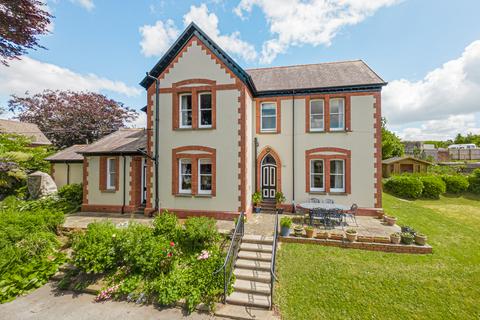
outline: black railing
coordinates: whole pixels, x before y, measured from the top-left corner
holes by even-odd
[[[214,272],[216,276],[221,273],[223,274],[224,288],[223,298],[223,302],[225,305],[228,292],[228,286],[230,282],[233,272],[235,263],[240,247],[241,243],[244,233],[244,226],[245,216],[244,212],[241,212],[240,216],[239,216],[235,226],[234,232],[233,232],[230,244],[224,263],[221,268],[220,268]]]
[[[276,264],[275,265],[276,260],[276,256],[278,239],[278,232],[279,224],[278,220],[279,212],[278,208],[275,212],[275,218],[274,231],[272,247],[271,262],[271,266],[270,271],[271,275],[270,300],[271,298],[270,305],[270,309],[274,308],[273,307],[274,291],[275,285],[275,281],[278,280],[276,276],[275,270]]]

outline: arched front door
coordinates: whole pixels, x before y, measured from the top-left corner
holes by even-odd
[[[262,195],[264,199],[275,199],[276,190],[277,186],[276,187],[277,176],[276,178],[277,172],[277,167],[275,159],[268,153],[262,160],[261,165],[261,183]]]

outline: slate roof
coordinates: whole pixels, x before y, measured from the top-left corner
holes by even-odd
[[[94,143],[87,146],[78,153],[85,154],[139,154],[138,149],[146,149],[146,143],[147,139],[146,130],[141,128],[142,129],[121,129],[102,138]]]
[[[431,162],[419,159],[412,156],[410,156],[406,155],[408,156],[397,157],[393,157],[382,161],[382,164],[390,164],[404,160],[408,159],[423,163],[431,165],[432,164]]]
[[[363,60],[356,60],[354,61],[347,61],[315,64],[253,69],[247,69],[246,71],[251,77],[258,92],[267,91],[274,91],[298,89],[332,88],[339,87],[365,85],[384,85],[385,81],[378,76]]]
[[[84,157],[80,154],[76,152],[78,152],[84,149],[87,145],[74,145],[60,151],[55,154],[44,159],[51,162],[82,162]]]
[[[299,94],[351,91],[380,91],[382,86],[388,84],[377,75],[366,63],[361,60],[325,63],[316,64],[254,69],[245,70],[241,67],[195,24],[191,23],[164,55],[151,70],[150,73],[153,77],[157,77],[163,72],[192,37],[196,36],[242,81],[249,87],[253,95],[257,97],[272,95],[292,94],[294,89]],[[153,83],[155,79],[145,76],[140,84],[146,89]]]
[[[4,119],[0,119],[0,133],[17,134],[32,138],[32,145],[39,145],[37,146],[46,145],[50,145],[52,144],[48,138],[43,134],[36,124]]]

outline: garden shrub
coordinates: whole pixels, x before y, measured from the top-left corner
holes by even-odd
[[[459,194],[467,190],[469,185],[468,178],[460,174],[455,174],[457,175],[443,175],[442,178],[446,185],[446,192],[448,193],[455,194]]]
[[[415,176],[411,175],[400,175],[398,176],[394,176],[388,179],[385,183],[385,189],[395,195],[402,198],[415,199],[419,198],[421,196],[423,189],[423,185],[419,178]]]
[[[420,176],[419,178],[423,185],[422,196],[423,198],[439,199],[440,195],[446,192],[446,185],[442,178],[434,175],[423,175],[425,176]]]
[[[185,223],[185,229],[181,241],[184,249],[191,251],[196,252],[204,248],[208,248],[218,240],[220,236],[216,228],[216,224],[215,220],[210,218],[204,217],[194,217],[192,218],[188,218]]]
[[[61,187],[58,191],[58,195],[61,200],[65,201],[70,205],[71,209],[71,211],[75,210],[79,208],[83,201],[83,188],[82,184],[68,184],[70,185],[65,185]]]
[[[116,265],[115,237],[118,231],[113,223],[109,222],[98,222],[89,224],[85,233],[79,233],[74,236],[72,244],[73,254],[73,263],[82,270],[88,273],[102,273],[113,269]]]
[[[469,187],[468,190],[473,193],[478,194],[480,194],[480,169],[475,169],[468,179],[469,183]]]
[[[154,228],[154,233],[156,236],[161,235],[170,241],[177,242],[179,235],[181,231],[181,227],[179,224],[178,219],[176,215],[165,210],[160,214],[155,217],[153,222]]]

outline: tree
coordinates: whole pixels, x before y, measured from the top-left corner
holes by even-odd
[[[26,53],[28,49],[45,48],[38,44],[38,36],[44,34],[48,33],[48,27],[53,16],[44,9],[44,2],[37,0],[0,0],[0,62],[4,65],[8,65],[7,60],[18,59],[22,55]]]
[[[136,119],[137,115],[136,111],[124,106],[124,104],[97,93],[85,92],[59,91],[46,90],[32,96],[27,94],[23,97],[12,95],[8,103],[11,112],[19,112],[18,119],[25,122],[35,123],[57,148],[64,148],[76,144],[90,143],[126,125],[125,123]]]
[[[394,133],[390,131],[386,128],[386,119],[382,117],[382,159],[386,159],[397,156],[402,156],[404,153],[404,146],[399,137]]]

